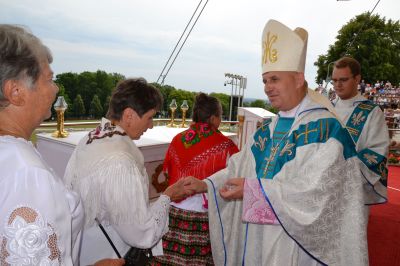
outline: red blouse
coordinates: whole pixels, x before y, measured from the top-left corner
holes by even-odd
[[[169,175],[169,185],[173,184],[182,177],[193,176],[201,180],[226,167],[227,161],[231,155],[239,151],[237,147],[232,140],[223,135],[219,130],[212,130],[208,124],[204,123],[193,123],[190,128],[175,136],[172,141],[168,149],[163,166],[163,171]]]

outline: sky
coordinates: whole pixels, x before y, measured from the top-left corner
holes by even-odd
[[[0,23],[20,24],[26,26],[48,46],[53,54],[54,60],[52,67],[55,73],[92,71],[103,70],[110,73],[120,73],[127,77],[144,77],[150,82],[156,82],[169,56],[198,4],[200,0],[81,0],[0,0]],[[166,78],[164,84],[191,91],[214,92],[231,94],[231,85],[224,86],[226,72],[247,77],[247,86],[244,92],[244,98],[266,99],[261,78],[261,34],[268,19],[276,19],[291,28],[304,27],[309,34],[305,75],[311,89],[317,86],[315,79],[317,68],[313,65],[319,55],[326,53],[330,45],[334,43],[339,29],[357,15],[372,10],[377,2],[380,1],[373,13],[392,20],[400,20],[400,0],[351,0],[347,1],[327,0],[209,0],[203,12]]]

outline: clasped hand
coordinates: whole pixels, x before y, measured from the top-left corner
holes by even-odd
[[[178,201],[180,200],[198,193],[203,193],[207,192],[207,184],[203,181],[191,176],[181,179],[174,184],[170,186],[165,190],[164,194],[170,197],[171,201]],[[244,178],[238,177],[240,178],[234,178],[228,179],[223,188],[220,189],[219,192],[222,198],[226,200],[231,200],[242,199],[243,197]]]
[[[194,194],[207,192],[207,186],[205,182],[194,177],[190,176],[189,177],[183,178],[167,188],[164,193],[166,195],[170,197],[171,201],[178,201],[190,196],[194,195]]]

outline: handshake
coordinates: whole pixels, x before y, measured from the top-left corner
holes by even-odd
[[[172,201],[178,201],[198,193],[203,193],[207,192],[207,185],[205,181],[190,176],[181,179],[172,185],[167,188],[164,192]],[[243,197],[244,178],[238,177],[240,178],[234,178],[228,179],[223,187],[218,190],[222,198],[226,200],[233,200],[242,199]]]
[[[190,196],[194,195],[194,194],[207,192],[207,184],[202,180],[200,180],[191,176],[183,178],[182,178],[172,185],[168,187],[167,188],[164,192],[164,194],[170,197],[171,201],[178,201]]]

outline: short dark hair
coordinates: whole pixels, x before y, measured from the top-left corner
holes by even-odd
[[[154,109],[159,112],[163,102],[163,98],[159,90],[153,86],[147,83],[147,81],[143,78],[130,78],[122,81],[118,83],[115,89],[112,94],[110,102],[108,111],[106,116],[108,119],[120,121],[123,111],[127,108],[131,108],[141,117],[150,110]]]
[[[334,66],[337,68],[342,68],[349,67],[353,76],[361,75],[361,68],[360,64],[356,59],[349,57],[342,57],[334,63]]]
[[[218,99],[214,97],[208,95],[204,93],[201,93],[196,96],[194,105],[193,110],[193,116],[192,118],[194,122],[198,122],[209,123],[209,120],[212,115],[216,116],[220,116],[222,115],[221,110],[221,105]]]

